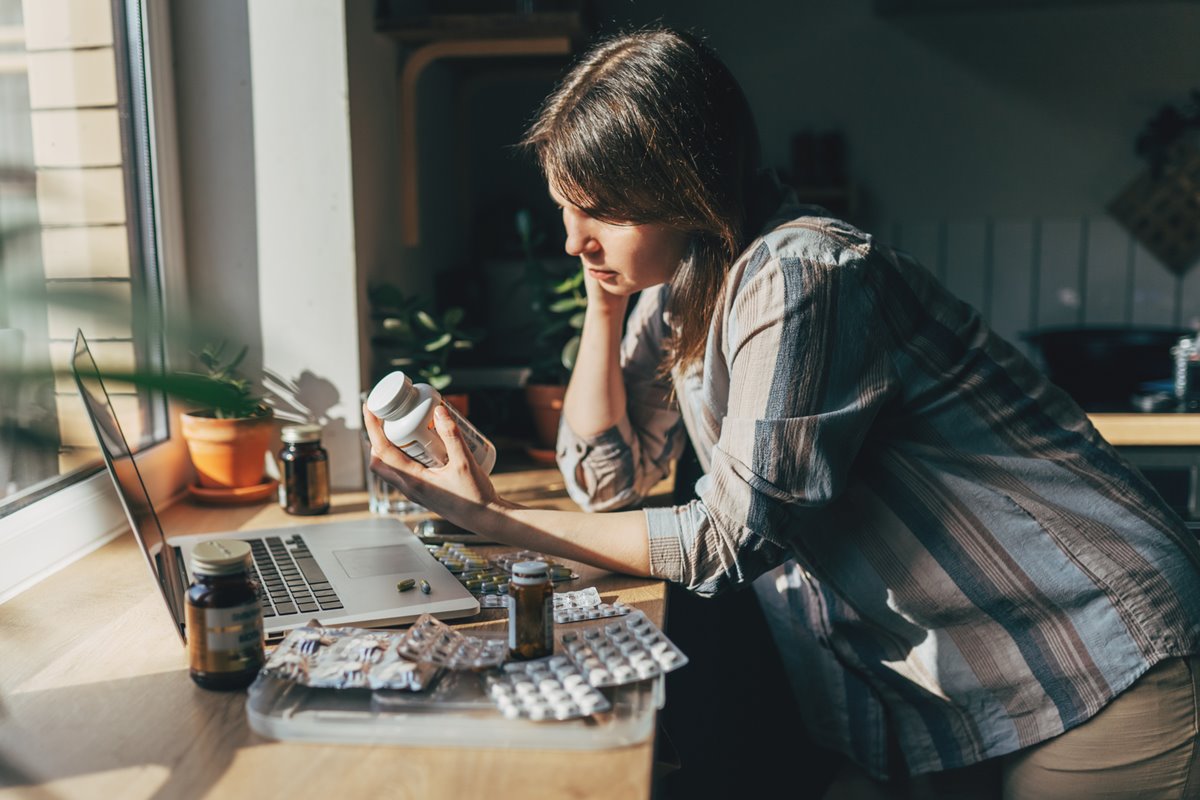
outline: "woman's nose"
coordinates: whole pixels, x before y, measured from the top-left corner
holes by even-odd
[[[595,253],[599,248],[599,243],[592,234],[587,218],[581,214],[568,210],[564,215],[564,224],[567,235],[565,246],[566,253],[573,257],[578,257],[586,253]]]

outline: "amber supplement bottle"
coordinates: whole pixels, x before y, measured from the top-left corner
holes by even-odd
[[[279,454],[281,463],[282,481],[279,488],[280,504],[287,513],[298,515],[313,515],[327,513],[330,507],[330,490],[327,453],[320,443],[321,427],[316,425],[295,425],[284,427],[280,433],[284,445]]]
[[[517,660],[529,660],[551,655],[553,651],[553,585],[549,575],[548,565],[540,560],[514,563],[509,584],[509,644],[510,658]]]
[[[197,684],[207,689],[227,690],[244,688],[252,682],[264,662],[263,626],[258,587],[251,577],[251,548],[247,542],[229,539],[200,542],[191,553],[193,581],[186,594],[186,630],[190,675]]]

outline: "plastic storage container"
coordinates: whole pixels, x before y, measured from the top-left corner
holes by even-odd
[[[646,741],[653,732],[656,714],[666,698],[662,677],[605,690],[613,710],[585,718],[562,721],[538,721],[505,718],[486,695],[482,673],[447,673],[427,695],[393,691],[315,689],[262,675],[249,687],[246,709],[250,727],[260,735],[276,739],[334,743],[361,743],[443,747],[525,748],[555,750],[594,750],[628,746]]]

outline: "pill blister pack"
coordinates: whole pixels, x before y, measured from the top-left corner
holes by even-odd
[[[485,607],[503,607],[505,602],[485,601],[488,596],[507,594],[512,564],[530,560],[540,560],[548,565],[552,582],[556,584],[578,579],[578,575],[568,567],[543,554],[527,550],[503,553],[489,559],[478,551],[465,544],[448,542],[440,545],[427,544],[426,548],[472,593],[480,596],[481,605]]]
[[[615,686],[655,677],[683,666],[688,660],[680,649],[652,622],[640,610],[634,610],[626,616],[580,629],[576,628],[558,633],[557,637],[562,649],[591,686],[598,687]]]
[[[396,649],[401,656],[416,662],[427,663],[453,670],[480,670],[498,666],[506,660],[508,653],[507,643],[503,640],[464,635],[428,614],[424,614],[404,633]]]
[[[618,601],[612,604],[604,603],[596,587],[589,587],[585,589],[568,592],[556,592],[553,597],[554,607],[554,616],[556,624],[562,624],[587,620],[621,616],[629,613],[629,607]]]
[[[550,580],[556,584],[572,580],[578,579],[578,575],[572,571],[570,567],[560,563],[550,557],[538,552],[529,550],[520,550],[493,555],[491,559],[492,563],[507,573],[511,573],[513,565],[525,561],[540,561],[548,565]]]
[[[554,610],[554,620],[557,625],[625,615],[630,612],[629,607],[619,601],[612,604],[604,603],[596,587],[589,587],[585,589],[567,592],[555,592],[553,596]],[[486,608],[506,608],[509,603],[509,596],[505,595],[484,595],[480,597],[480,606]]]
[[[468,590],[481,595],[501,593],[506,592],[509,578],[508,572],[491,563],[485,556],[467,545],[456,543],[447,543],[440,545],[426,545],[429,552],[443,564]]]
[[[488,674],[486,680],[488,696],[506,718],[525,718],[536,721],[574,719],[609,710],[612,706],[602,692],[589,684],[570,659],[562,655],[532,661],[507,663],[500,669]]]
[[[270,655],[263,670],[273,676],[316,688],[346,689],[351,688],[421,691],[432,685],[441,670],[436,664],[420,663],[399,654],[398,647],[402,634],[351,628],[329,628],[310,626],[293,629]]]

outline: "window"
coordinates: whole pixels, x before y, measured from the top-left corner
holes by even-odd
[[[5,232],[0,295],[0,361],[23,368],[44,364],[65,367],[77,328],[84,329],[100,362],[115,369],[161,368],[162,348],[155,334],[161,305],[150,198],[146,101],[141,42],[128,35],[125,2],[103,0],[0,0],[0,35],[5,47],[0,65],[0,136],[7,179],[0,200],[0,230]],[[0,516],[39,499],[98,468],[93,436],[70,379],[6,381],[0,394]],[[166,433],[163,401],[118,386],[113,396],[129,438],[144,445],[163,439]]]
[[[161,125],[155,117],[145,25],[155,25],[155,64],[166,64],[166,3],[155,0],[0,0],[0,283],[0,370],[0,434],[0,601],[35,576],[122,531],[123,520],[99,460],[92,431],[70,378],[28,377],[41,364],[67,369],[77,327],[84,331],[102,368],[156,370],[164,367],[163,292],[159,257],[158,192]],[[168,438],[166,398],[129,387],[109,386],[127,437],[140,449]],[[165,75],[158,75],[153,86],[170,86]]]

